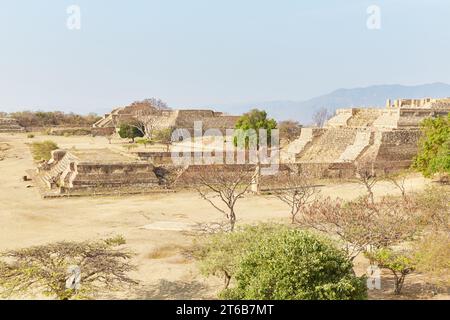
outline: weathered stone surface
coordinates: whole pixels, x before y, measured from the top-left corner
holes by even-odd
[[[22,132],[26,130],[21,126],[19,124],[16,119],[10,118],[0,118],[0,132]]]
[[[152,116],[155,129],[161,129],[170,128],[179,129],[181,128],[189,130],[192,134],[194,127],[194,122],[201,120],[203,131],[210,129],[218,129],[223,132],[227,129],[233,129],[239,117],[226,115],[220,112],[216,112],[212,110],[161,110],[153,108],[145,104],[133,104],[129,106],[113,110],[110,114],[106,114],[103,118],[93,125],[95,134],[100,135],[110,134],[111,128],[116,129],[121,123],[131,121],[143,116]],[[105,128],[110,128],[109,131]]]
[[[94,149],[78,151],[56,150],[52,152],[52,159],[38,167],[35,178],[41,180],[41,184],[46,186],[47,190],[56,193],[65,194],[81,192],[88,193],[100,190],[114,192],[121,189],[131,192],[133,188],[138,192],[145,192],[146,189],[154,189],[160,187],[161,182],[155,172],[155,166],[148,162],[145,162],[130,158],[114,152],[108,149]]]
[[[324,177],[344,177],[351,176],[354,172],[355,164],[363,162],[371,164],[378,173],[389,173],[408,168],[417,152],[418,143],[420,136],[420,124],[425,118],[443,116],[447,115],[450,111],[450,98],[444,99],[428,99],[404,99],[387,102],[386,109],[367,109],[355,108],[338,110],[335,117],[331,118],[324,129],[314,136],[308,135],[308,139],[300,139],[289,145],[287,149],[296,151],[295,160],[302,168],[312,171]],[[292,156],[282,158],[286,161],[292,162]],[[300,141],[302,148],[296,148]]]

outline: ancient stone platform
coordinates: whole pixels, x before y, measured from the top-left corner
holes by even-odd
[[[52,152],[52,158],[30,173],[44,197],[98,195],[121,194],[135,194],[161,192],[166,191],[154,165],[148,162],[138,160],[107,149],[90,149],[88,150],[56,150]]]

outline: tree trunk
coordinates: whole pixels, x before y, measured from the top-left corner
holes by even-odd
[[[229,218],[230,222],[230,231],[233,232],[234,230],[236,220],[236,216],[233,207],[230,212]]]
[[[227,289],[229,286],[231,279],[231,277],[225,270],[224,275],[224,289]]]
[[[404,274],[403,273],[400,277],[396,276],[395,277],[395,289],[394,293],[397,295],[399,295],[401,293],[403,286],[406,275]]]

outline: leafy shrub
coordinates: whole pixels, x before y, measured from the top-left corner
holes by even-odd
[[[58,147],[56,143],[52,141],[48,140],[47,141],[39,142],[33,142],[31,146],[33,158],[37,161],[44,160],[49,160],[51,157],[51,151],[58,149]]]
[[[270,145],[271,139],[271,130],[276,129],[277,127],[277,123],[274,119],[268,118],[267,112],[262,110],[254,109],[249,112],[241,116],[236,123],[235,129],[240,129],[244,131],[237,131],[234,138],[234,145],[238,147],[238,144],[244,143],[243,146],[247,147],[251,145],[252,141],[255,141],[257,146],[259,146],[259,129],[267,129],[267,145]],[[256,134],[256,136],[246,136],[251,133],[246,130],[254,130],[253,134]]]
[[[144,136],[143,132],[136,127],[136,126],[129,124],[122,124],[121,123],[120,128],[118,133],[120,137],[125,139],[126,138],[131,139],[134,143],[135,138]]]
[[[394,251],[394,250],[387,248],[383,248],[377,250],[373,252],[366,252],[366,256],[372,261],[376,263],[380,268],[386,269],[391,271],[394,276],[394,281],[395,287],[394,294],[400,294],[403,287],[404,281],[407,275],[414,271],[414,265],[415,263],[411,253],[409,252]]]
[[[109,238],[105,239],[104,242],[109,246],[118,246],[126,244],[126,239],[121,235],[116,235],[116,236]]]
[[[442,174],[450,174],[450,113],[447,117],[443,117],[426,119],[422,122],[421,128],[423,135],[419,143],[419,151],[417,156],[414,161],[413,167],[424,174],[424,176],[429,177],[437,173]]]
[[[239,261],[253,243],[259,241],[266,235],[280,229],[282,226],[277,226],[265,224],[261,224],[257,226],[245,226],[238,228],[232,233],[222,232],[208,236],[204,239],[198,241],[193,255],[199,260],[199,267],[202,274],[208,276],[212,275],[215,276],[223,277],[225,282],[225,288],[227,288],[231,279],[234,275]]]
[[[137,140],[136,138],[136,143],[142,145],[144,145],[146,147],[148,146],[146,145],[153,144],[153,141],[147,138],[138,138]]]
[[[27,138],[31,138],[30,139],[35,137],[34,134],[29,134],[28,133]]]
[[[241,300],[252,299],[284,300],[313,299],[365,299],[367,295],[365,279],[356,277],[352,268],[352,264],[342,251],[338,249],[329,241],[311,233],[282,226],[261,225],[261,226],[244,228],[231,233],[213,236],[209,246],[201,264],[203,272],[211,274],[225,271],[235,278],[237,286],[220,292],[220,298]]]

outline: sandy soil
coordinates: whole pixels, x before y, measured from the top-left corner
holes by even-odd
[[[109,296],[115,298],[158,299],[193,299],[214,298],[223,283],[220,279],[201,277],[194,262],[186,259],[181,254],[182,248],[190,246],[194,236],[182,230],[189,229],[192,224],[221,221],[221,215],[195,193],[187,191],[167,194],[155,194],[142,196],[87,198],[42,199],[32,182],[25,182],[21,180],[26,170],[35,167],[27,143],[32,141],[53,140],[62,148],[111,148],[123,151],[123,146],[115,140],[111,146],[105,137],[51,137],[38,135],[33,139],[26,138],[26,134],[0,134],[0,205],[0,250],[18,248],[64,240],[96,240],[120,234],[126,238],[128,247],[136,253],[134,260],[139,269],[132,275],[141,283],[134,291],[117,293]],[[253,196],[248,196],[239,203],[237,208],[238,224],[249,223],[257,221],[279,221],[288,222],[288,211],[284,204],[273,198]],[[331,184],[321,188],[321,194],[350,199],[361,195],[365,192],[359,184],[350,183]],[[412,278],[406,280],[405,294],[402,298],[430,297],[429,290],[420,279]],[[383,276],[384,290],[370,293],[372,299],[393,299],[389,276]],[[430,182],[419,176],[412,176],[407,181],[408,190],[418,190],[424,188]],[[375,190],[376,195],[399,193],[390,183],[380,183]],[[362,258],[356,261],[355,269],[360,274],[365,272],[368,263]],[[154,254],[157,250],[165,252],[164,254]]]

